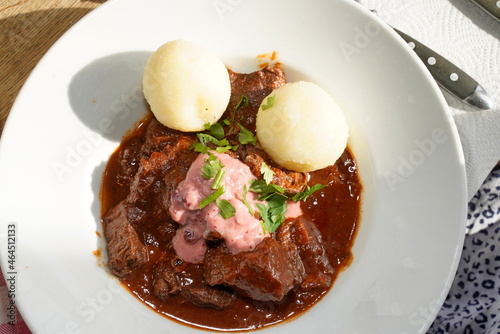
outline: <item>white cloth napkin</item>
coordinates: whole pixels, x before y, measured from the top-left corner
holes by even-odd
[[[445,97],[449,104],[461,139],[465,158],[467,178],[468,199],[472,198],[492,169],[500,159],[500,23],[484,12],[470,0],[420,0],[416,1],[384,0],[362,0],[362,4],[369,9],[375,9],[381,19],[423,43],[451,61],[478,81],[487,92],[494,102],[494,108],[488,111],[479,111],[465,105],[448,94],[444,92]]]

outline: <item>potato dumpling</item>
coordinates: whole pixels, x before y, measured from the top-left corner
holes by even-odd
[[[214,124],[222,115],[228,104],[231,92],[230,81],[228,71],[223,62],[215,55],[200,46],[184,40],[174,40],[163,45],[149,58],[143,74],[143,89],[145,97],[158,121],[170,128],[187,132],[203,130],[206,123]]]
[[[263,148],[272,159],[281,166],[291,170],[302,172],[308,172],[320,169],[334,164],[346,148],[348,136],[348,126],[343,112],[330,95],[314,83],[301,81],[286,84],[275,90],[263,100],[258,111],[256,125],[258,140]]]

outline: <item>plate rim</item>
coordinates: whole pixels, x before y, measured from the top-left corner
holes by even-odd
[[[11,109],[11,113],[14,117],[9,116],[6,122],[0,145],[0,165],[2,167],[4,147],[8,145],[9,138],[14,137],[11,133],[16,130],[9,124],[16,123],[10,119],[21,117],[22,113],[17,111],[18,100],[25,98],[27,87],[31,86],[31,82],[35,73],[37,73],[39,68],[43,67],[46,61],[58,48],[66,39],[70,38],[73,32],[85,25],[89,18],[100,13],[104,10],[120,2],[120,0],[110,0],[87,14],[66,32],[55,42],[41,59],[30,74],[20,91]],[[450,129],[454,136],[454,145],[460,158],[464,160],[462,148],[458,131],[453,123],[451,112],[445,101],[445,99],[440,93],[439,88],[423,65],[420,61],[417,56],[410,52],[422,70],[426,74],[429,81],[434,88],[437,98],[441,101],[444,112],[450,125]],[[465,166],[460,171],[463,183],[463,203],[467,204],[466,193],[466,181]],[[458,254],[452,267],[456,272],[460,257]],[[463,215],[464,219],[463,223],[465,231],[466,206],[465,204]],[[394,32],[390,32],[392,30],[387,29],[394,37],[398,35]],[[448,280],[453,280],[453,276],[451,272]],[[2,265],[5,265],[4,258],[2,256]],[[462,240],[462,244],[465,237],[463,233]],[[346,3],[350,2],[347,0],[342,0]],[[25,319],[28,324],[30,319]],[[401,39],[399,43],[404,43]],[[3,252],[0,249],[0,254]],[[436,313],[439,309],[438,306]]]

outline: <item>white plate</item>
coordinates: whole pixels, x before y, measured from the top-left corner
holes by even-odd
[[[200,331],[173,322],[152,311],[119,286],[100,264],[93,252],[104,244],[95,231],[101,231],[99,216],[99,189],[102,172],[108,158],[127,129],[144,114],[145,106],[140,87],[143,66],[150,53],[169,39],[184,38],[210,49],[236,70],[243,71],[256,67],[255,55],[276,51],[291,80],[306,79],[316,82],[330,92],[345,109],[352,129],[351,142],[365,186],[362,221],[354,249],[354,262],[339,278],[333,288],[322,301],[303,316],[289,323],[265,329],[261,333],[424,333],[438,310],[452,281],[460,255],[464,234],[466,204],[464,163],[456,129],[439,90],[413,52],[386,26],[352,1],[242,0],[169,1],[161,0],[117,0],[106,3],[86,17],[59,40],[37,66],[20,93],[4,131],[0,149],[1,265],[6,273],[14,271],[16,302],[28,325],[36,333],[196,333]],[[10,271],[8,260],[8,223],[16,226],[15,268]]]

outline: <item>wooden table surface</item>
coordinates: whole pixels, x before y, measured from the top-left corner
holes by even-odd
[[[22,86],[32,70],[41,58],[63,33],[85,15],[106,1],[104,0],[0,0],[0,71],[1,75],[0,86],[0,136],[13,103]]]

